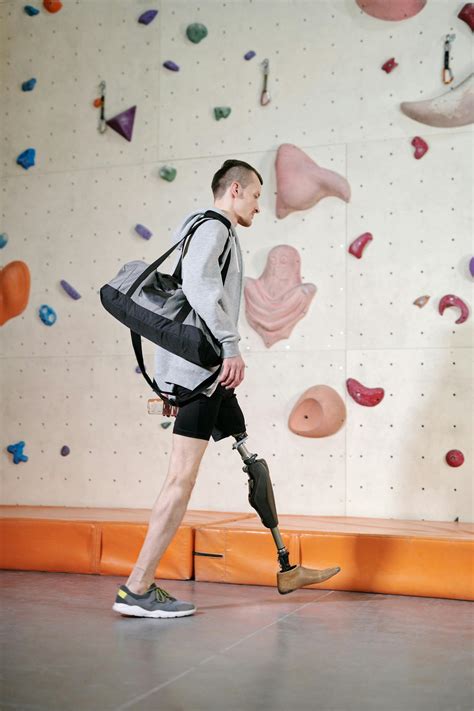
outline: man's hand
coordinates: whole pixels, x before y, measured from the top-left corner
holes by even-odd
[[[234,357],[224,358],[221,374],[219,380],[222,386],[229,388],[236,388],[244,380],[245,363],[240,355]]]

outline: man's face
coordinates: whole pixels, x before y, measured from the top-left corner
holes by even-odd
[[[252,181],[248,184],[246,188],[242,188],[239,183],[239,194],[234,203],[234,209],[238,218],[238,224],[247,227],[251,226],[254,217],[256,213],[260,212],[258,201],[261,193],[261,185],[258,177],[254,174],[252,174]]]

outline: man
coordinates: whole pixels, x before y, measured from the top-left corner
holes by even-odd
[[[154,574],[159,561],[175,534],[184,516],[196,479],[201,461],[211,436],[216,440],[245,431],[245,420],[233,390],[243,382],[245,365],[239,350],[238,320],[243,288],[243,272],[242,255],[235,228],[237,224],[249,228],[259,210],[259,200],[263,181],[260,174],[249,164],[239,160],[226,160],[213,178],[214,211],[229,219],[231,225],[230,230],[217,219],[204,222],[189,241],[182,263],[182,287],[189,303],[205,322],[214,336],[221,344],[223,360],[221,371],[216,381],[194,400],[179,408],[173,431],[172,449],[167,477],[153,508],[145,541],[133,570],[125,585],[120,586],[113,609],[121,614],[142,617],[179,617],[191,615],[196,611],[193,604],[177,600],[154,584]],[[179,395],[185,395],[200,384],[214,369],[206,370],[158,347],[156,358],[156,381],[162,390],[170,390]],[[175,236],[178,241],[206,210],[200,210],[188,216]],[[230,252],[230,261],[224,284],[219,259],[226,260]]]

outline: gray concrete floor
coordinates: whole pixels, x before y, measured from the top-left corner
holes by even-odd
[[[161,585],[181,599],[195,601],[199,612],[188,618],[165,620],[132,619],[119,616],[111,610],[117,587],[124,578],[67,574],[6,571],[2,573],[2,709],[106,711],[310,711],[471,711],[474,707],[473,676],[473,604],[468,602],[386,595],[305,590],[281,597],[274,588],[160,580]]]

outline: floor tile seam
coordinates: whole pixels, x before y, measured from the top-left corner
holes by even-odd
[[[179,679],[198,669],[201,665],[205,664],[250,638],[276,624],[308,606],[332,594],[333,591],[329,591],[317,599],[301,605],[289,613],[260,628],[252,633],[247,635],[231,645],[220,650],[172,678],[147,691],[139,696],[132,699],[126,703],[114,708],[113,711],[123,711],[132,707],[137,703],[147,698],[161,689],[173,683]]]

